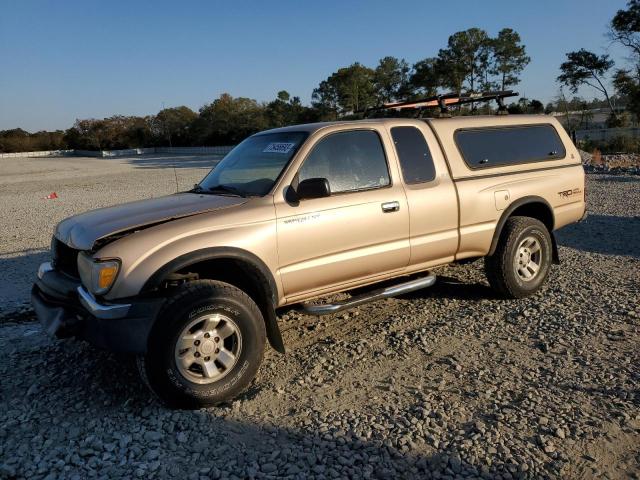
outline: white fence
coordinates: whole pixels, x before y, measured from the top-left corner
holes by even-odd
[[[53,156],[56,157],[65,156],[69,156],[74,155],[75,151],[73,150],[55,150],[51,151],[45,151],[27,152],[5,153],[0,153],[0,158],[5,158],[28,157],[49,157]]]
[[[159,147],[96,151],[80,150],[62,150],[31,152],[0,153],[0,158],[18,158],[74,156],[82,156],[102,158],[112,157],[160,154],[185,155],[226,155],[234,146],[217,146],[215,147]]]
[[[626,128],[613,128],[599,129],[577,130],[575,132],[575,139],[578,141],[586,140],[597,141],[604,141],[619,137],[631,137],[636,138],[640,137],[640,127],[628,127]]]

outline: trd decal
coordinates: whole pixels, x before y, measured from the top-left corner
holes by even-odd
[[[581,194],[583,189],[579,188],[573,188],[575,189],[571,189],[563,191],[558,192],[559,196],[563,198],[572,197],[570,196]]]

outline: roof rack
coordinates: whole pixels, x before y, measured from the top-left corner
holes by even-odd
[[[508,114],[507,109],[504,103],[504,98],[518,96],[519,94],[511,90],[494,91],[475,93],[467,93],[463,94],[453,93],[449,93],[437,95],[416,100],[386,103],[381,106],[369,108],[354,113],[362,113],[366,119],[370,113],[381,111],[392,110],[398,111],[407,110],[417,110],[420,114],[423,109],[439,107],[440,111],[439,116],[444,117],[450,116],[449,107],[456,105],[495,100],[498,104],[498,114]]]

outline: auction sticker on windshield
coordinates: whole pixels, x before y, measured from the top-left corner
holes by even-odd
[[[295,143],[283,142],[273,142],[269,144],[263,151],[263,153],[277,153],[286,154],[290,152],[295,145]]]

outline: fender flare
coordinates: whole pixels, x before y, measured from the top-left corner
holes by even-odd
[[[488,256],[493,255],[495,251],[504,226],[506,222],[516,209],[528,204],[539,203],[543,204],[548,210],[550,214],[552,222],[549,232],[552,239],[554,262],[556,261],[558,256],[557,251],[557,247],[555,237],[553,233],[554,227],[555,219],[552,207],[544,198],[537,196],[526,196],[516,200],[507,207],[502,214],[495,228]]]
[[[277,286],[274,278],[266,264],[258,257],[252,253],[242,249],[233,247],[211,247],[193,251],[180,256],[172,260],[161,267],[146,281],[140,293],[148,292],[160,286],[163,280],[169,274],[204,261],[219,259],[230,259],[239,261],[249,266],[260,278],[261,288],[265,295],[266,307],[263,313],[268,340],[272,347],[280,353],[286,353],[280,330],[278,326],[275,310],[277,303]]]

